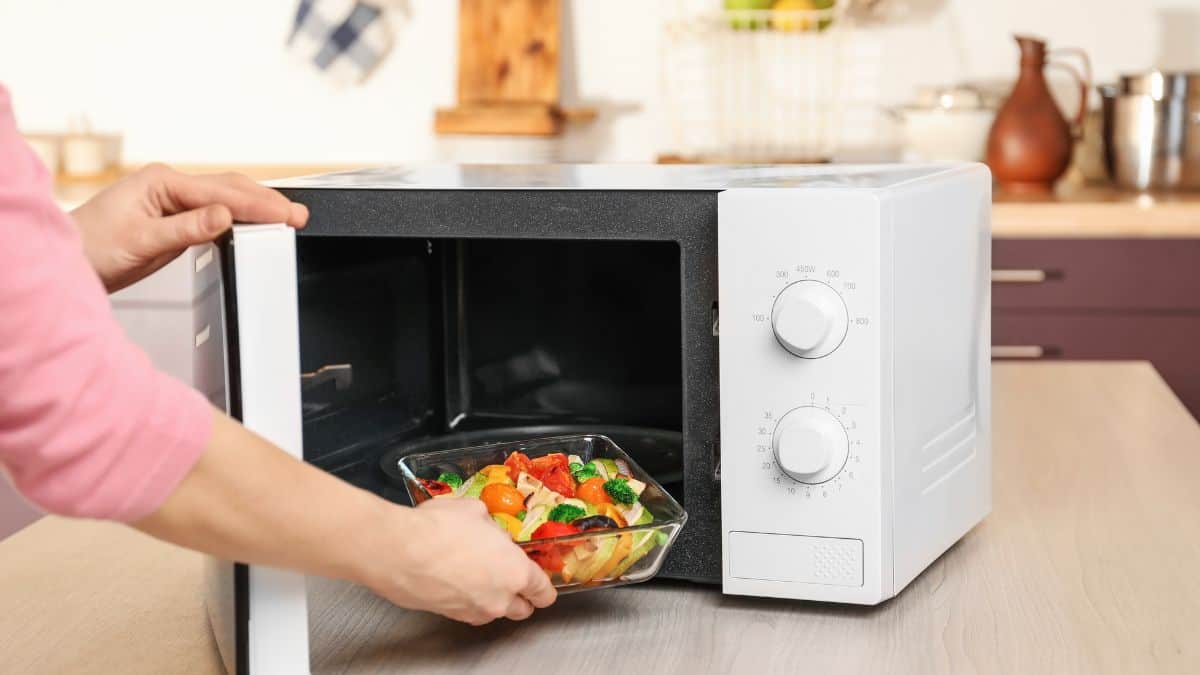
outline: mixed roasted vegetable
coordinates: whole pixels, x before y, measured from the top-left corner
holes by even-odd
[[[488,465],[466,479],[454,473],[443,473],[435,480],[420,480],[427,493],[435,497],[465,497],[482,499],[497,525],[519,543],[581,535],[577,538],[538,545],[524,545],[527,552],[550,576],[558,575],[564,584],[598,582],[620,578],[627,570],[658,546],[666,545],[667,534],[653,529],[597,535],[601,531],[653,523],[653,516],[639,500],[647,485],[632,477],[628,464],[619,459],[597,458],[585,463],[579,456],[554,453],[531,459],[520,452],[513,452],[502,464]]]

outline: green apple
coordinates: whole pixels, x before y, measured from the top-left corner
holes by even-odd
[[[771,9],[773,0],[724,0],[724,6],[726,10],[767,10]],[[735,29],[747,29],[754,30],[765,26],[766,22],[757,18],[740,16],[735,14],[730,20],[730,25]]]

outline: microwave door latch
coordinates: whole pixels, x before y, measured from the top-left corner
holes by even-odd
[[[309,390],[332,380],[337,391],[344,391],[352,386],[353,378],[352,364],[329,364],[321,367],[314,371],[301,374],[302,390]]]

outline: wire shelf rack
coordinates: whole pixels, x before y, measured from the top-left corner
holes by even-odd
[[[846,106],[843,81],[849,53],[847,38],[853,29],[846,13],[848,0],[812,0],[775,4],[776,9],[727,9],[697,0],[677,0],[664,9],[660,47],[661,109],[662,137],[659,161],[740,163],[745,162],[788,163],[829,161],[837,150]]]

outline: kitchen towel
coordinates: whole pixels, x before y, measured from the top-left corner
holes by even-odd
[[[358,84],[365,80],[387,55],[393,44],[393,33],[387,14],[381,4],[354,0],[300,0],[288,41],[288,48],[338,85]]]

